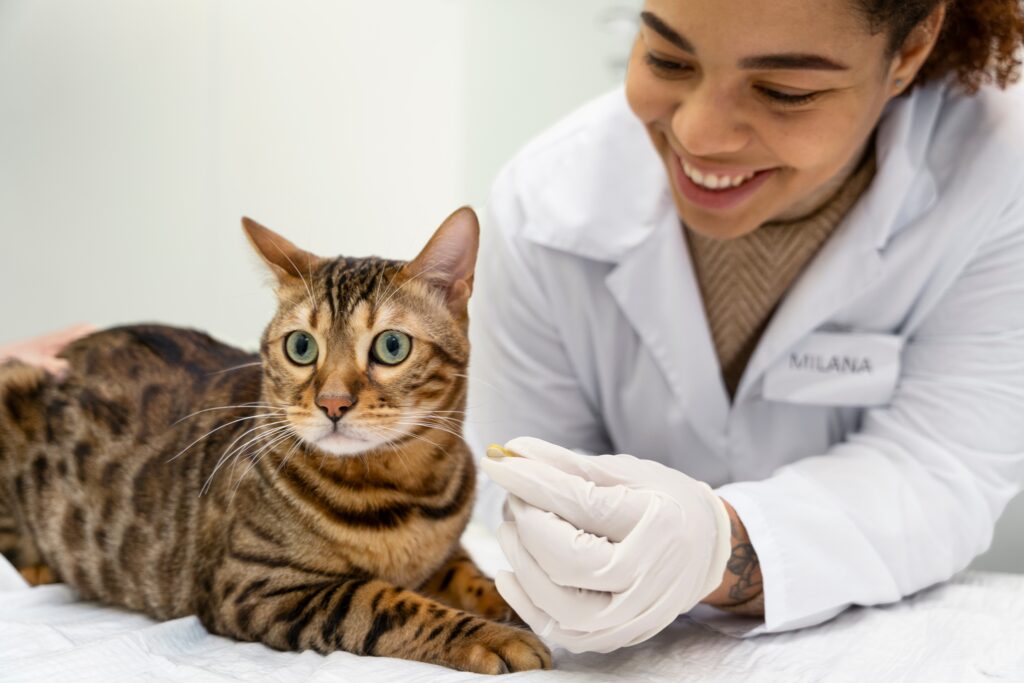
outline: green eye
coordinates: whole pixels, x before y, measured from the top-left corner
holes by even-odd
[[[318,348],[315,340],[309,333],[302,331],[294,331],[288,335],[285,345],[286,353],[290,360],[300,365],[308,365],[312,363],[317,359],[318,353]]]
[[[395,365],[405,360],[411,351],[412,339],[405,333],[392,330],[388,330],[378,335],[374,341],[372,349],[372,356],[378,362],[389,365]]]

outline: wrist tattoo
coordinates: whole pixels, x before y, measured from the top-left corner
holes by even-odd
[[[732,544],[732,553],[727,563],[727,571],[737,578],[728,591],[729,598],[734,601],[732,605],[722,606],[723,609],[745,614],[763,614],[764,609],[762,576],[758,556],[743,526],[737,519],[733,519],[731,524]]]

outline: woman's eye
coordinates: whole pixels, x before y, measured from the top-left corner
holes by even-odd
[[[786,106],[797,106],[809,103],[819,96],[822,92],[813,92],[801,94],[794,94],[786,93],[763,86],[756,86],[756,89],[763,95],[774,103]]]
[[[653,54],[648,52],[645,56],[646,63],[654,70],[666,75],[684,75],[692,69],[689,65],[674,61],[665,59],[658,57]]]
[[[312,363],[317,359],[318,353],[318,349],[316,341],[309,333],[302,331],[294,331],[286,337],[285,348],[286,354],[290,360],[299,365],[308,365]]]
[[[393,330],[388,330],[378,335],[373,342],[371,353],[374,360],[387,365],[395,365],[405,360],[411,351],[412,339],[405,333]]]

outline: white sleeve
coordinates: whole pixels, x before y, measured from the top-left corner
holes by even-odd
[[[544,284],[545,267],[549,264],[544,248],[520,237],[525,217],[515,194],[509,169],[496,181],[482,226],[481,243],[470,306],[471,361],[465,437],[478,458],[489,443],[503,443],[517,436],[534,436],[569,448],[595,453],[608,452],[607,439],[597,409],[587,400],[568,359]],[[500,521],[501,490],[480,473],[476,517],[492,528]]]
[[[821,623],[849,606],[892,602],[929,585],[949,579],[989,546],[996,520],[1024,480],[1024,213],[1018,205],[1015,217],[988,238],[911,336],[904,351],[899,385],[889,406],[866,411],[860,430],[822,456],[808,458],[782,468],[767,480],[726,485],[717,491],[735,507],[759,556],[764,582],[766,616],[762,631],[781,631]]]

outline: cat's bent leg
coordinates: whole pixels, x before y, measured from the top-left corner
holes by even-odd
[[[454,608],[466,610],[493,620],[506,621],[518,620],[515,614],[498,592],[492,579],[484,575],[460,544],[448,559],[426,583],[418,589],[421,593],[435,598],[441,602]]]
[[[415,592],[392,585],[384,581],[362,577],[340,578],[311,574],[298,578],[298,572],[268,573],[256,579],[250,570],[244,580],[233,579],[221,572],[205,599],[200,598],[199,618],[210,631],[245,640],[259,641],[280,650],[314,650],[326,654],[340,649],[363,655],[389,656],[432,663],[478,673],[493,674],[551,667],[550,652],[531,632],[496,623],[448,607]]]

